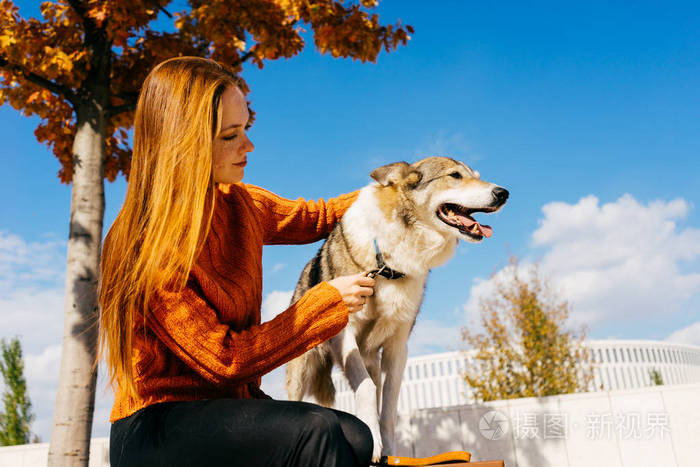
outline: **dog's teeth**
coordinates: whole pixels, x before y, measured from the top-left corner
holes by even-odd
[[[474,232],[476,235],[479,231],[477,225],[478,224],[474,224],[471,230],[473,234]]]

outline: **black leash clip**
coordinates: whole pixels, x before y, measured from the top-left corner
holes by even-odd
[[[367,273],[365,277],[374,278],[378,275],[382,275],[381,274],[387,267],[387,265],[385,263],[381,268],[372,270]]]

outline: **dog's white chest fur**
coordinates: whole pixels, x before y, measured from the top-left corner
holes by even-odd
[[[408,277],[396,280],[392,280],[379,276],[377,276],[374,295],[362,311],[350,315],[348,326],[357,330],[356,334],[362,336],[365,345],[364,350],[375,351],[382,346],[387,337],[394,335],[398,328],[407,325],[412,325],[418,313],[422,301],[426,274],[422,277]]]

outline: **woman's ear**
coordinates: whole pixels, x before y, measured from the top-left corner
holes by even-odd
[[[370,177],[383,186],[395,185],[404,178],[404,175],[408,172],[409,164],[406,162],[402,161],[380,167],[371,172]]]

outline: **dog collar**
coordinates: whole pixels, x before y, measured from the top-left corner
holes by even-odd
[[[379,248],[375,237],[373,241],[376,255],[377,269],[371,270],[367,275],[367,277],[375,277],[376,275],[380,275],[388,279],[399,279],[405,277],[404,273],[396,271],[390,268],[385,262],[382,254]]]

